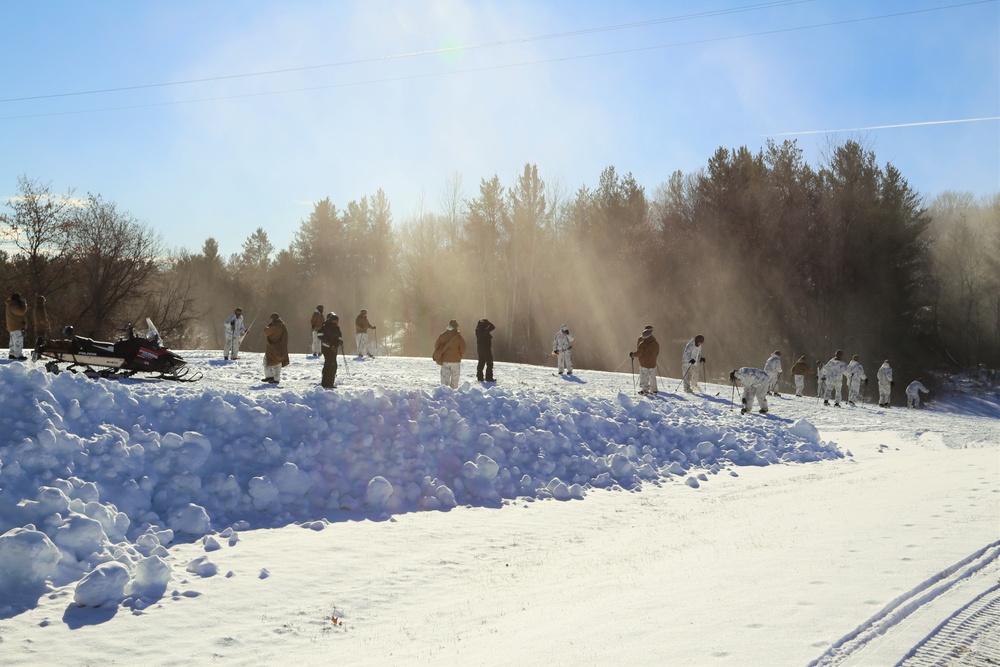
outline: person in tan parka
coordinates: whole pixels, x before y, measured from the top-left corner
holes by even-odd
[[[324,309],[324,305],[317,305],[316,310],[312,313],[310,323],[311,327],[310,356],[319,357],[322,351],[322,347],[319,332],[325,322]]]
[[[630,357],[638,359],[640,366],[640,394],[647,395],[647,394],[656,395],[658,392],[656,374],[657,359],[659,351],[659,345],[652,333],[653,329],[652,325],[647,325],[638,340],[636,351],[630,353]]]
[[[9,359],[23,361],[27,359],[23,354],[23,340],[25,324],[25,315],[27,311],[26,301],[15,291],[5,300],[6,310],[6,327],[9,333]]]
[[[459,330],[457,320],[451,319],[445,331],[440,334],[436,341],[434,352],[432,356],[436,363],[441,366],[441,384],[457,389],[459,383],[461,363],[467,349],[466,344]]]
[[[806,374],[814,374],[815,372],[807,361],[803,354],[793,365],[791,369],[791,374],[793,375],[796,391],[796,396],[799,397],[803,396]]]
[[[266,343],[264,361],[265,368],[263,382],[274,384],[278,384],[280,380],[281,368],[290,364],[288,353],[288,333],[286,325],[281,319],[278,313],[274,312],[270,316],[269,324],[263,331]]]
[[[357,355],[360,360],[365,357],[374,358],[372,351],[372,346],[369,337],[368,331],[376,329],[369,321],[366,309],[362,309],[357,317],[355,322],[356,332]]]
[[[47,314],[46,301],[45,296],[38,294],[35,298],[35,305],[33,311],[33,322],[35,335],[43,340],[47,338],[48,331],[51,327],[50,321]]]

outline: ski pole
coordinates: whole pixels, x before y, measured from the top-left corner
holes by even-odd
[[[675,391],[679,391],[684,382],[687,378],[694,364],[689,362],[687,369],[682,378]]]
[[[731,407],[730,409],[731,413],[734,408],[735,404],[735,398],[736,384],[735,379],[732,383]]]
[[[630,353],[631,365],[631,371],[633,387],[633,392],[636,394],[637,390],[635,378],[634,361],[634,357]]]
[[[619,365],[613,372],[616,372],[628,361],[630,357],[628,355]]]
[[[345,348],[343,341],[341,343],[341,347],[345,368],[350,376],[354,374],[349,370],[349,366],[347,360]]]

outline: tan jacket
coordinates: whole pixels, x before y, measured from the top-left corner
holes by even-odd
[[[459,362],[463,359],[467,349],[466,344],[459,331],[456,329],[443,331],[436,340],[433,356],[434,360],[440,365],[447,363]]]
[[[322,327],[325,321],[324,316],[316,309],[311,316],[311,327],[313,331],[319,331]]]
[[[267,326],[263,332],[266,340],[265,357],[265,366],[275,366],[277,365],[286,366],[290,363],[288,353],[288,333],[287,328],[283,321],[279,318]]]
[[[36,335],[45,335],[51,327],[47,314],[45,302],[46,302],[45,296],[37,295],[33,313],[33,322]]]
[[[815,372],[807,362],[805,356],[799,358],[793,366],[791,370],[791,375],[801,375],[814,374]]]
[[[6,327],[8,332],[22,331],[25,327],[25,316],[27,309],[27,305],[23,298],[15,301],[12,297],[8,297],[5,302],[6,306]]]
[[[634,355],[639,362],[640,366],[644,368],[656,368],[659,350],[659,346],[654,336],[645,337],[640,336],[637,343],[637,349]]]
[[[370,323],[368,319],[366,314],[359,314],[356,319],[355,326],[356,324],[356,333],[368,333],[366,332],[374,327]]]

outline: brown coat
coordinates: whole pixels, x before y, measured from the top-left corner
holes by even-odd
[[[467,349],[466,344],[459,331],[456,329],[443,331],[436,340],[433,356],[434,360],[440,365],[444,363],[459,362],[463,359]]]
[[[644,368],[656,368],[659,350],[659,346],[654,336],[650,335],[649,337],[644,337],[640,336],[637,343],[637,349],[634,355],[639,362],[640,366]]]
[[[311,327],[313,331],[319,331],[322,327],[325,321],[324,316],[316,309],[311,316]]]
[[[796,361],[791,370],[791,375],[801,375],[814,374],[815,372],[808,363],[803,355]]]
[[[355,326],[356,324],[356,333],[368,333],[366,332],[374,327],[370,323],[368,319],[366,314],[359,314],[356,319]]]
[[[287,328],[282,320],[279,318],[270,323],[263,331],[266,341],[264,365],[269,366],[287,366],[290,362],[288,354],[288,333]]]
[[[37,295],[33,313],[33,322],[36,335],[45,335],[51,327],[47,314],[45,302],[46,302],[45,296]]]
[[[27,309],[27,305],[23,298],[15,300],[13,296],[6,298],[6,327],[8,332],[22,331],[25,327],[25,316]]]

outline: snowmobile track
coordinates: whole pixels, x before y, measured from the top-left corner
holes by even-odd
[[[898,667],[927,667],[948,665],[954,667],[984,667],[988,665],[1000,665],[1000,584],[983,593],[959,610],[912,650],[905,658],[898,663]]]
[[[898,662],[898,666],[921,667],[928,665],[965,665],[977,667],[991,665],[1000,665],[1000,657],[994,649],[1000,641],[996,636],[1000,625],[1000,584],[981,594],[964,606],[907,653],[904,660],[919,660],[919,662]],[[984,570],[1000,563],[1000,539],[990,543],[888,603],[883,609],[833,644],[823,655],[809,663],[809,667],[827,667],[844,663],[880,637],[889,633],[919,609],[932,603],[949,591]],[[943,662],[928,654],[928,646],[944,653]],[[941,648],[933,641],[940,636]],[[954,662],[966,658],[970,662]],[[981,637],[983,631],[987,632],[987,637]]]

